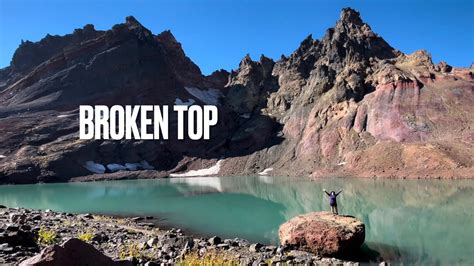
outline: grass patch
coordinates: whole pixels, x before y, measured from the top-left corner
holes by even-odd
[[[146,255],[144,250],[140,248],[139,247],[138,243],[132,242],[134,243],[128,243],[121,246],[119,253],[119,257],[122,261],[128,258],[145,259],[152,259],[147,255]]]
[[[177,264],[187,266],[200,266],[223,265],[239,265],[239,260],[233,257],[227,256],[225,254],[214,251],[209,251],[203,256],[199,256],[198,252],[194,251],[187,254],[182,258],[178,260]]]
[[[90,232],[84,232],[86,233],[82,233],[78,235],[78,239],[79,239],[85,242],[91,242],[94,237],[94,234]]]
[[[39,244],[48,245],[54,244],[58,242],[58,236],[56,232],[51,230],[48,230],[44,228],[40,228],[40,229],[38,232],[38,236],[37,241]]]

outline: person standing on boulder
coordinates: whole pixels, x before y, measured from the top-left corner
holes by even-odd
[[[341,189],[339,192],[335,193],[335,191],[331,191],[329,194],[326,190],[327,189],[323,189],[324,192],[329,196],[330,200],[331,212],[336,215],[338,215],[337,201],[336,199],[338,195],[343,191]]]

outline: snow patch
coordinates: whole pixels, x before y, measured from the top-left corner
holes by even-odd
[[[205,176],[214,175],[218,174],[221,166],[222,160],[218,160],[216,164],[208,168],[196,170],[192,170],[185,173],[178,173],[180,174],[173,173],[169,175],[172,177],[188,177]]]
[[[131,171],[135,171],[139,169],[138,168],[140,167],[140,164],[138,163],[125,163],[125,167],[129,170]]]
[[[175,103],[174,101],[175,105],[184,105],[189,106],[193,104],[194,102],[195,104],[195,100],[193,99],[188,99],[188,101],[184,101],[179,98],[176,98]]]
[[[341,166],[346,164],[348,162],[341,162],[337,164],[337,166]]]
[[[76,116],[76,114],[64,114],[62,115],[58,115],[57,118],[64,118],[74,116]]]
[[[128,169],[126,167],[120,164],[112,163],[111,164],[107,164],[107,168],[112,172],[120,171]]]
[[[96,163],[92,161],[87,161],[84,166],[85,168],[94,173],[101,174],[105,173],[106,168],[105,167],[104,165],[97,163]]]
[[[219,105],[219,98],[223,96],[222,92],[219,90],[210,88],[206,90],[202,90],[198,88],[192,87],[185,87],[186,91],[203,102],[210,105]]]
[[[155,169],[154,167],[149,164],[146,160],[142,160],[141,162],[137,163],[125,163],[125,168],[131,171],[135,171],[140,169],[147,170],[151,170]]]
[[[0,155],[0,159],[5,158],[7,157],[4,155]]]
[[[176,178],[170,179],[170,183],[184,183],[192,186],[207,187],[213,188],[220,192],[222,192],[223,191],[221,182],[220,178],[216,177],[197,177],[193,178]]]
[[[269,172],[273,171],[273,168],[267,168],[265,169],[261,172],[257,174],[262,175],[264,176],[269,174]]]

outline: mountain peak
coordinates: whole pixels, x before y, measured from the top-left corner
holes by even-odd
[[[344,23],[349,23],[358,25],[362,25],[364,24],[360,16],[360,13],[352,8],[346,7],[347,8],[343,8],[340,14],[340,17],[339,22]]]
[[[174,45],[178,43],[178,42],[175,37],[170,30],[165,30],[156,36],[156,40],[157,39],[161,41],[169,44],[173,44]]]
[[[130,26],[136,25],[137,26],[142,26],[134,16],[127,16],[125,19],[127,24]]]
[[[145,27],[133,16],[127,16],[125,20],[126,20],[126,23],[125,24],[128,29],[133,32],[141,39],[147,39],[152,38],[153,35],[150,30],[149,30]]]
[[[359,12],[351,8],[342,8],[339,19],[336,23],[334,30],[335,32],[344,33],[350,35],[363,35],[368,36],[373,35],[373,33],[370,26],[362,20]]]

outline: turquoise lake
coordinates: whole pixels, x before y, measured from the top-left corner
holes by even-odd
[[[0,204],[12,207],[20,207],[79,213],[98,213],[116,215],[151,215],[160,219],[162,225],[177,227],[199,235],[207,236],[216,235],[227,238],[237,237],[269,244],[278,244],[278,228],[280,224],[296,215],[313,211],[329,210],[328,200],[322,190],[344,190],[338,198],[339,213],[359,217],[366,225],[366,240],[363,249],[365,253],[378,254],[386,260],[395,263],[433,265],[474,265],[474,180],[384,180],[362,179],[327,179],[312,181],[306,179],[263,177],[202,177],[147,180],[133,180],[98,182],[0,186]]]

